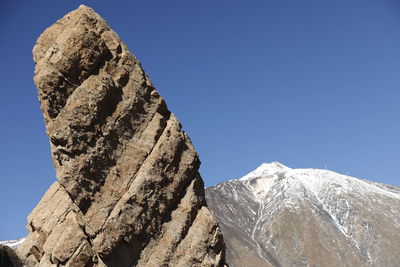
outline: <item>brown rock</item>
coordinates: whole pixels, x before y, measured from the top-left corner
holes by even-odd
[[[3,267],[20,267],[23,265],[22,264],[16,253],[12,248],[5,245],[0,244],[0,266]]]
[[[82,6],[69,13],[46,30],[39,38],[33,52],[36,65],[34,78],[45,120],[58,181],[54,183],[28,218],[29,235],[18,251],[27,266],[224,266],[224,245],[220,229],[206,206],[203,182],[198,172],[200,162],[188,136],[181,129],[181,125],[165,104],[142,69],[139,62],[101,17],[88,7]]]

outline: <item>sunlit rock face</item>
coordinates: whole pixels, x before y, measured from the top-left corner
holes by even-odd
[[[209,207],[220,223],[227,247],[227,260],[230,266],[394,266],[400,266],[400,259],[398,251],[400,244],[400,188],[355,178],[325,170],[311,169],[292,169],[275,162],[262,164],[259,168],[238,180],[231,180],[206,189],[206,196]]]
[[[205,204],[203,182],[198,171],[200,163],[198,156],[187,134],[181,130],[181,126],[174,114],[169,111],[163,99],[157,92],[138,61],[116,34],[97,13],[88,7],[80,6],[77,10],[70,12],[46,30],[38,39],[33,51],[35,64],[35,80],[50,142],[53,161],[58,179],[50,188],[28,218],[29,234],[17,251],[27,266],[224,266],[224,245],[220,228]]]

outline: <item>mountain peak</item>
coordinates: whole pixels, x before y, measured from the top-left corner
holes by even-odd
[[[400,259],[397,252],[400,245],[400,188],[360,179],[326,170],[310,168],[289,168],[277,162],[263,164],[239,180],[231,180],[205,190],[208,205],[220,223],[226,241],[228,262],[230,266],[244,266],[249,263],[254,266],[395,266],[400,266]]]
[[[16,249],[25,239],[26,238],[18,238],[20,239],[10,240],[0,241],[0,245],[5,245],[12,248],[12,249]]]
[[[243,181],[246,180],[250,180],[256,178],[269,176],[278,173],[285,172],[292,169],[277,161],[269,163],[263,163],[257,168],[241,178],[239,179]]]

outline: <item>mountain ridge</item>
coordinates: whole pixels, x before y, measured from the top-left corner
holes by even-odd
[[[24,238],[20,238],[18,239],[8,240],[0,241],[0,245],[4,245],[9,247],[13,249],[15,249],[26,239]]]
[[[393,250],[399,245],[400,227],[400,188],[319,169],[292,169],[278,162],[260,164],[258,168],[239,179],[230,180],[208,188],[206,194],[208,205],[219,222],[226,238],[228,260],[231,266],[243,266],[245,257],[238,248],[245,247],[254,254],[248,261],[263,262],[261,266],[297,265],[304,266],[315,264],[323,266],[334,263],[344,266],[379,265],[393,266],[400,263],[395,254],[383,251],[383,247]]]

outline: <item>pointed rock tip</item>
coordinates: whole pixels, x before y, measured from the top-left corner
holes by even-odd
[[[97,14],[95,10],[92,8],[83,4],[82,4],[74,11],[88,12]]]
[[[91,9],[91,8],[83,4],[82,4],[77,8],[80,9]]]

